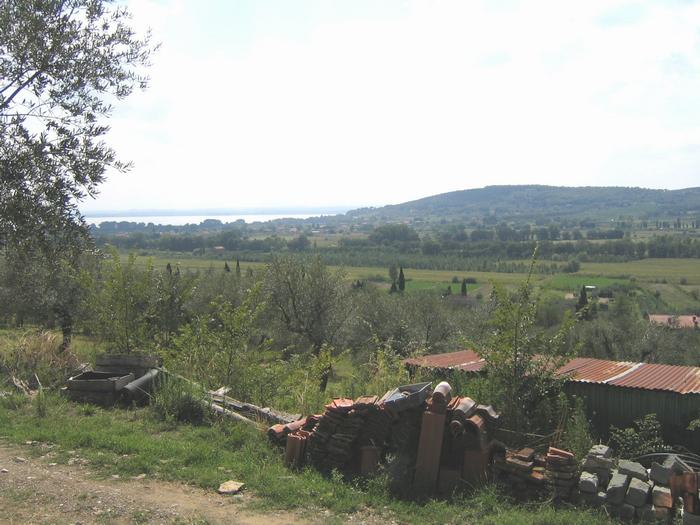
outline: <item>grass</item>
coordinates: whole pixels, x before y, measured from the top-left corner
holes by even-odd
[[[47,414],[38,418],[29,403],[13,408],[0,406],[0,434],[13,443],[22,443],[28,440],[55,443],[56,461],[66,463],[76,452],[103,476],[119,475],[124,478],[145,473],[149,478],[179,481],[212,490],[228,478],[243,481],[256,496],[256,506],[269,509],[328,509],[339,516],[360,512],[396,519],[403,523],[567,524],[574,525],[590,525],[612,523],[601,514],[579,509],[557,509],[547,502],[518,506],[492,487],[448,501],[407,502],[392,498],[383,477],[363,483],[325,477],[310,468],[296,473],[286,469],[282,462],[282,451],[269,445],[263,434],[248,426],[225,421],[209,426],[179,425],[157,420],[149,409],[111,410],[95,408],[88,411],[53,394],[47,396]],[[27,454],[39,454],[39,447],[30,447]]]
[[[619,284],[627,284],[630,280],[616,278],[597,276],[588,276],[576,274],[558,274],[545,280],[543,284],[544,287],[559,290],[575,292],[579,292],[582,286],[587,285],[597,286],[599,289]]]
[[[614,277],[624,276],[628,278],[633,276],[637,281],[656,282],[662,279],[666,279],[670,282],[678,283],[684,277],[689,285],[700,285],[700,259],[668,259],[648,259],[619,263],[582,263],[579,274]]]

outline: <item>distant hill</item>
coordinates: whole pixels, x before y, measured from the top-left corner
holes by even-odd
[[[606,220],[627,217],[650,220],[676,218],[700,218],[700,187],[676,190],[662,190],[621,187],[562,187],[538,185],[509,185],[505,186],[489,186],[482,188],[450,192],[400,204],[374,208],[363,208],[347,212],[348,216],[390,220],[419,219],[430,221],[445,219],[466,221],[491,217],[500,220],[524,221],[578,219]]]

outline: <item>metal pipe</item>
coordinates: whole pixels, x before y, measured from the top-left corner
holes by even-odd
[[[124,401],[128,403],[142,401],[147,398],[159,373],[159,369],[151,369],[145,373],[145,374],[124,386],[121,391],[121,396]]]

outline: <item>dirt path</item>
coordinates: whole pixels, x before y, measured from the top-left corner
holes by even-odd
[[[248,509],[252,495],[225,496],[177,483],[144,479],[98,479],[89,468],[81,464],[81,458],[76,454],[69,465],[53,463],[50,449],[39,443],[32,447],[41,447],[42,455],[36,459],[27,455],[27,449],[0,442],[0,524],[173,524],[230,524],[253,525],[310,523],[309,517],[287,512],[260,512]]]

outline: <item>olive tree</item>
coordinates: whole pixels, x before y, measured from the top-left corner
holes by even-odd
[[[141,38],[135,35],[129,24],[130,14],[125,8],[114,6],[108,0],[7,0],[0,3],[0,246],[23,249],[31,242],[47,243],[57,233],[62,234],[64,243],[85,233],[85,227],[77,206],[80,201],[95,194],[108,168],[125,171],[130,165],[118,160],[115,151],[102,140],[110,129],[106,124],[114,102],[125,98],[136,88],[146,88],[147,80],[143,72],[154,49],[148,34]]]
[[[319,256],[305,257],[274,257],[268,267],[265,281],[268,303],[287,331],[297,335],[310,345],[313,355],[319,358],[325,345],[333,345],[350,315],[351,307],[349,295],[350,291],[343,270],[331,271],[325,266]],[[321,377],[321,391],[325,389],[331,370],[327,367]]]

